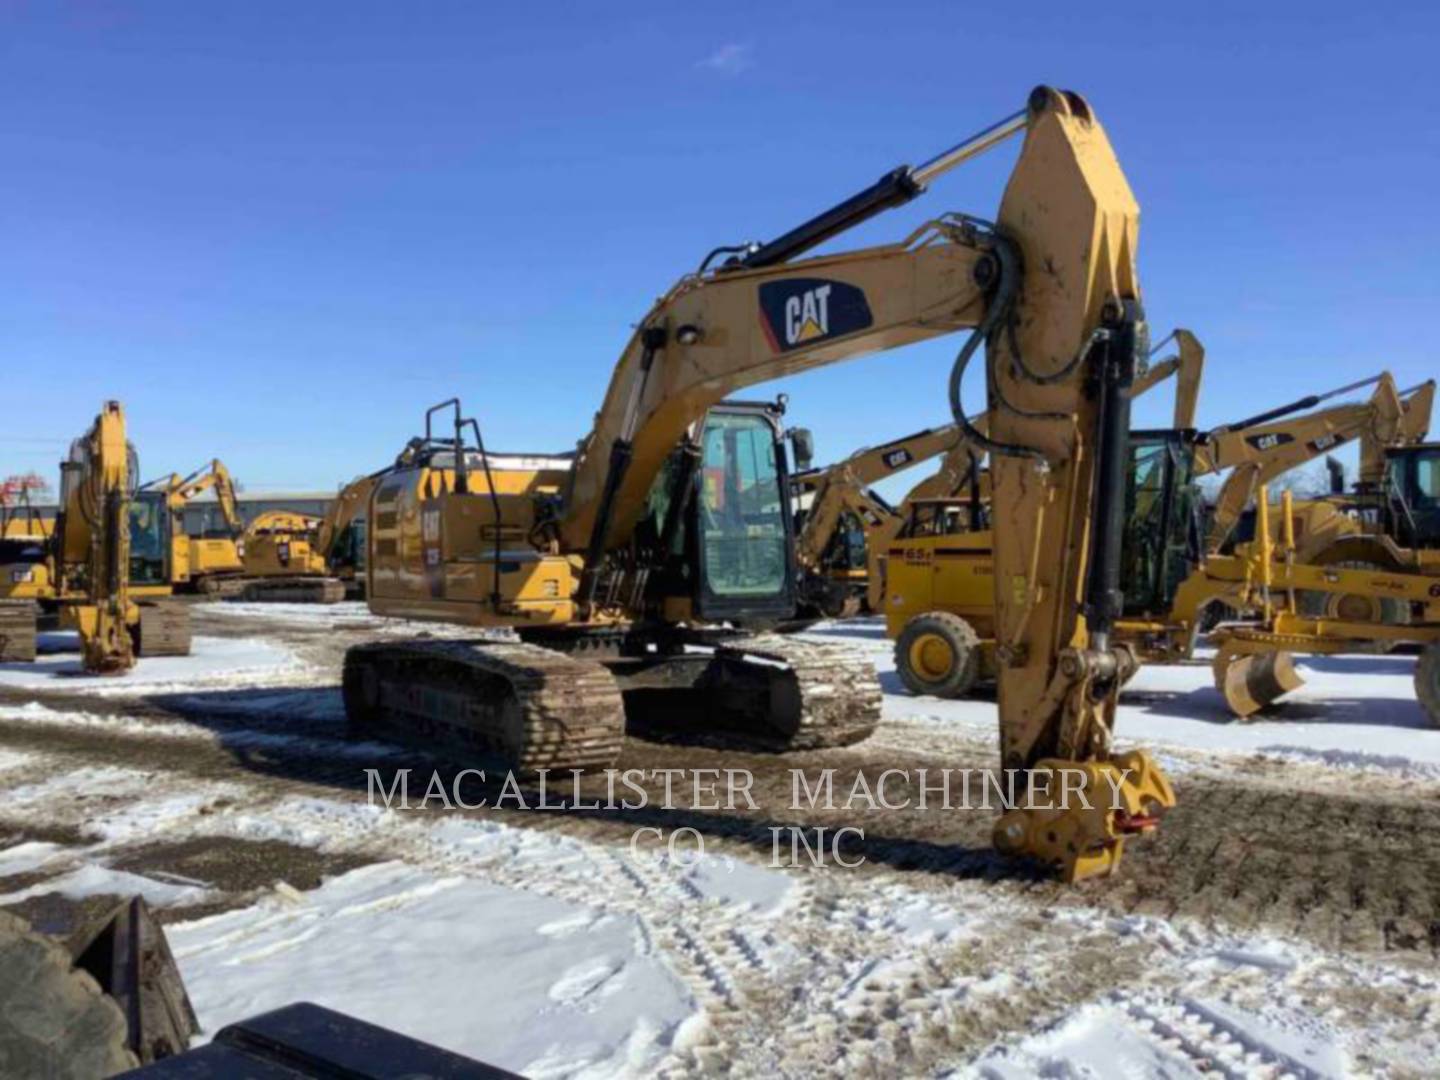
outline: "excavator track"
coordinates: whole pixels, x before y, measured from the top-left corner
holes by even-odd
[[[529,775],[544,769],[606,768],[617,760],[625,737],[625,707],[615,679],[605,667],[528,643],[465,640],[427,640],[354,646],[346,653],[342,692],[352,733],[362,737],[378,737],[480,764],[498,761],[519,775]]]
[[[867,738],[876,729],[881,717],[882,691],[873,665],[847,648],[810,642],[776,634],[764,634],[717,646],[712,667],[713,688],[723,691],[711,701],[734,715],[745,726],[757,721],[782,750],[810,750],[852,745]]]
[[[243,592],[246,583],[238,577],[223,575],[209,575],[199,579],[195,587],[195,591],[203,596],[211,598],[226,598],[239,597]]]
[[[163,601],[143,601],[138,604],[140,615],[137,640],[138,655],[142,657],[165,656],[189,656],[191,651],[191,622],[189,607],[181,602]]]
[[[332,604],[342,602],[346,597],[346,587],[343,581],[335,578],[315,577],[283,577],[255,579],[247,581],[240,592],[241,599],[248,602],[305,603]]]
[[[0,661],[30,662],[35,660],[37,653],[37,626],[38,610],[34,602],[29,600],[0,601]]]

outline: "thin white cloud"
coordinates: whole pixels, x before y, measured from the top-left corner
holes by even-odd
[[[697,62],[697,67],[728,76],[736,76],[754,66],[753,47],[747,43],[726,43],[717,48],[708,56]]]

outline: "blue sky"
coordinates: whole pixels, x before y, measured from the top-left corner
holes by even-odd
[[[630,327],[658,294],[716,244],[774,236],[903,162],[917,162],[1019,107],[1038,81],[1081,90],[1104,121],[1142,206],[1141,277],[1153,325],[1193,327],[1210,350],[1200,421],[1214,424],[1390,366],[1404,385],[1431,376],[1440,135],[1429,85],[1440,22],[1431,4],[1166,5],[361,3],[0,3],[0,368],[5,374],[0,474],[37,469],[50,478],[62,449],[107,396],[124,400],[147,477],[220,455],[248,488],[327,488],[390,461],[432,402],[459,393],[496,449],[567,449],[587,428]],[[793,422],[814,427],[821,461],[947,419],[943,381],[958,339],[875,356],[765,387],[790,393]],[[941,179],[927,196],[852,233],[845,243],[883,242],[946,210],[993,214],[1015,145]],[[1162,423],[1170,401],[1158,392],[1137,412],[1137,423]]]

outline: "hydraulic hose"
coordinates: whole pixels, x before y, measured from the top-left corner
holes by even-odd
[[[995,257],[998,270],[985,315],[964,342],[952,364],[948,387],[949,402],[953,418],[967,440],[994,456],[1020,457],[1044,461],[1044,454],[1036,448],[996,441],[979,431],[971,422],[964,407],[962,392],[962,381],[969,364],[981,343],[995,340],[996,333],[1008,320],[1018,293],[1020,274],[1019,252],[1011,241],[998,234],[989,234],[990,253]]]

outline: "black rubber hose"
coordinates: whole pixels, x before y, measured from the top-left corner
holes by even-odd
[[[967,440],[994,456],[1021,457],[1045,461],[1045,455],[1035,448],[995,441],[979,431],[967,417],[962,398],[962,381],[970,361],[982,342],[990,341],[1008,317],[1018,292],[1020,268],[1018,251],[1010,241],[997,234],[990,238],[991,248],[999,267],[997,279],[984,316],[961,347],[951,368],[948,393],[952,416]]]

